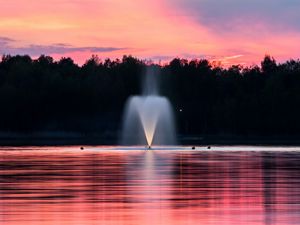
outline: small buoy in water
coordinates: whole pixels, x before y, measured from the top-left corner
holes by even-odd
[[[80,147],[81,150],[84,150],[84,147]]]
[[[195,150],[195,146],[193,146],[192,149]]]
[[[211,146],[208,146],[207,149],[211,149]]]
[[[148,149],[151,149],[151,147],[152,146],[148,145]]]

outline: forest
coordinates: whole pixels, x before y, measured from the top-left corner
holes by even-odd
[[[188,59],[175,58],[164,65],[160,65],[138,59],[131,56],[125,56],[120,60],[102,60],[97,56],[93,56],[82,66],[77,65],[71,58],[62,58],[56,62],[52,57],[43,55],[36,59],[26,55],[3,55],[0,64],[0,133],[15,133],[54,132],[59,131],[80,133],[87,136],[92,134],[118,136],[122,126],[122,116],[125,103],[129,96],[140,94],[143,81],[146,76],[155,76],[159,82],[160,94],[169,98],[174,110],[178,135],[196,135],[200,136],[211,135],[254,136],[300,136],[300,61],[292,59],[283,63],[277,63],[273,57],[266,55],[259,65],[244,67],[237,64],[227,68],[215,65],[204,59],[186,60]]]

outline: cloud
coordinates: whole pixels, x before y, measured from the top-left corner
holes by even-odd
[[[2,45],[2,46],[7,45],[13,42],[15,42],[15,40],[7,37],[4,37],[0,36],[0,45]],[[0,47],[1,50],[1,46]]]
[[[285,30],[300,31],[300,0],[242,0],[195,0],[165,0],[170,4],[174,5],[179,15],[190,17],[211,29],[223,32],[230,32],[238,30],[248,29],[251,32],[264,29],[271,30],[283,31]]]
[[[123,50],[125,48],[105,47],[70,47],[67,45],[65,46],[61,45],[57,45],[53,44],[55,45],[30,45],[25,47],[15,48],[11,48],[10,50],[15,52],[16,53],[27,54],[31,55],[50,54],[62,54],[76,52],[90,52],[94,53],[101,52],[110,52],[119,50]]]
[[[5,37],[0,37],[0,53],[3,54],[13,54],[11,55],[20,54],[25,54],[33,56],[37,56],[43,54],[47,55],[56,54],[62,54],[78,52],[88,52],[95,53],[106,52],[110,52],[127,49],[128,48],[110,47],[93,47],[89,46],[85,47],[76,47],[69,44],[64,43],[60,43],[49,45],[41,45],[31,44],[27,46],[16,47],[11,44],[15,44],[16,41],[13,39]]]

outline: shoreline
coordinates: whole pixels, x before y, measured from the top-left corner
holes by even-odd
[[[0,146],[36,146],[79,145],[120,145],[117,135],[99,135],[95,134],[91,135],[85,135],[74,133],[70,133],[66,135],[58,135],[60,134],[51,135],[37,134],[39,135],[31,134],[24,134],[4,135],[0,135]],[[212,135],[208,136],[190,135],[178,135],[177,141],[178,139],[177,145],[193,145],[197,146],[216,145],[216,146],[221,145],[233,146],[238,145],[265,146],[300,146],[300,136],[248,136]]]

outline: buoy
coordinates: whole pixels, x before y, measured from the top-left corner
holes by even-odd
[[[211,149],[211,146],[208,146],[207,149]]]
[[[195,146],[193,146],[192,149],[195,150]]]
[[[84,150],[84,147],[80,147],[81,150]]]

